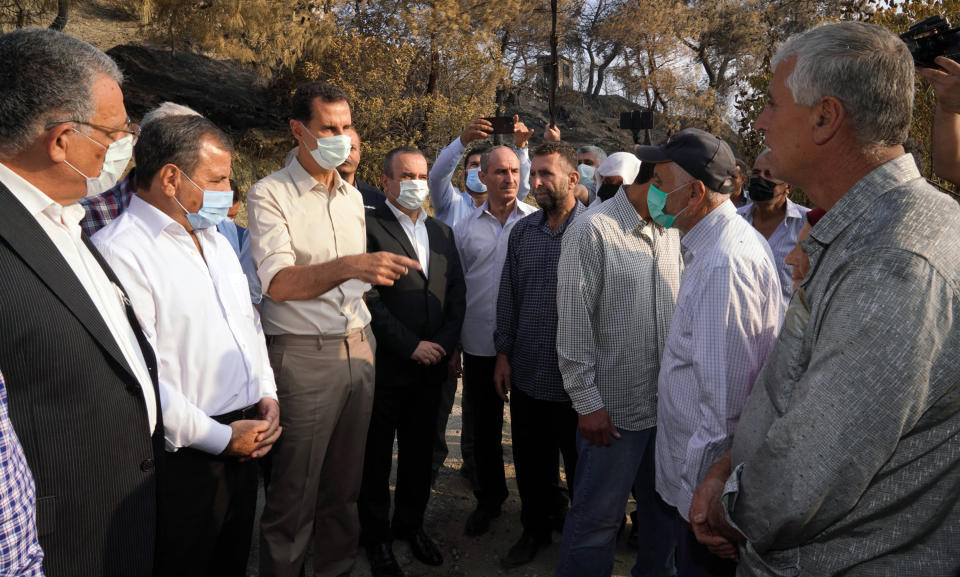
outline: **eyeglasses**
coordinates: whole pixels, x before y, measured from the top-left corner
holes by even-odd
[[[75,120],[65,120],[53,122],[46,126],[44,130],[49,130],[58,125],[67,123],[71,123],[85,125],[103,132],[113,139],[113,135],[117,133],[122,133],[132,135],[134,143],[136,143],[141,133],[141,129],[139,125],[133,122],[128,118],[123,128],[118,128],[101,125],[85,121]]]

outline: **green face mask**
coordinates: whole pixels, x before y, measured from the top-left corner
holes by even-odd
[[[669,228],[673,226],[675,219],[687,209],[687,206],[676,215],[665,214],[664,209],[669,195],[691,184],[687,183],[676,188],[669,192],[665,193],[652,184],[648,187],[647,203],[652,219],[665,228]]]

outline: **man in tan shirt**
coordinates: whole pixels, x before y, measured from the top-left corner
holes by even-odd
[[[313,552],[315,576],[349,574],[356,556],[359,528],[356,502],[361,480],[363,455],[374,391],[374,346],[369,313],[362,296],[371,285],[390,285],[409,271],[421,268],[417,261],[388,252],[366,253],[365,215],[360,193],[341,179],[336,170],[350,152],[351,113],[347,96],[340,88],[316,82],[301,86],[293,97],[290,130],[300,146],[295,161],[255,184],[248,193],[251,248],[264,291],[263,320],[271,364],[275,372],[284,434],[275,449],[261,529],[261,576],[294,577],[300,573],[311,536],[316,535]]]

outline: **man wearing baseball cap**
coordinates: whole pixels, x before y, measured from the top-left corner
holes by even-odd
[[[757,231],[738,215],[728,196],[734,187],[735,157],[722,138],[688,127],[658,146],[637,146],[636,155],[643,162],[656,163],[647,199],[652,219],[663,226],[680,230],[685,267],[661,365],[658,384],[656,455],[656,489],[665,504],[663,527],[677,542],[676,566],[680,576],[734,575],[736,565],[711,554],[695,537],[688,523],[692,495],[710,466],[728,451],[743,403],[777,336],[782,307],[780,281],[769,246]]]

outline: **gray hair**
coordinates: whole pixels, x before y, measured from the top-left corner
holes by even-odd
[[[154,121],[173,116],[203,116],[193,109],[187,106],[167,101],[161,104],[144,115],[141,121],[141,128]]]
[[[197,115],[177,115],[153,121],[144,126],[140,137],[134,149],[134,156],[136,167],[136,182],[138,190],[148,188],[156,175],[166,164],[173,164],[192,177],[198,165],[201,146],[204,138],[211,138],[225,151],[233,153],[233,146],[228,136],[208,119]]]
[[[590,145],[580,146],[576,151],[578,155],[583,154],[588,154],[592,153],[596,155],[597,161],[596,166],[599,166],[603,161],[607,159],[608,155],[604,150],[596,146]]]
[[[39,136],[50,122],[67,121],[89,121],[96,110],[93,95],[93,87],[98,75],[106,75],[121,85],[123,77],[115,62],[102,51],[83,41],[49,29],[26,28],[0,36],[0,150],[0,158],[9,158],[27,149]]]
[[[515,150],[509,146],[503,145],[498,145],[490,148],[483,152],[481,156],[480,167],[481,172],[486,173],[489,163],[489,158],[492,153],[498,150],[504,149],[508,150],[514,154],[519,159]]]
[[[885,28],[861,22],[841,22],[818,27],[791,38],[778,50],[770,63],[773,69],[786,60],[796,57],[795,69],[785,81],[796,103],[803,106],[813,106],[826,94],[839,99],[852,120],[856,136],[866,150],[872,151],[879,147],[900,145],[906,140],[911,123],[914,94],[914,64],[909,50],[901,39]]]

